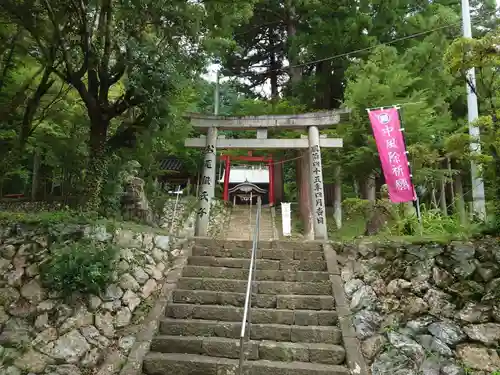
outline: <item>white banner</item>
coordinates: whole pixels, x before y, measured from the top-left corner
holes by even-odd
[[[282,201],[281,205],[282,221],[282,228],[283,236],[291,236],[291,203],[283,203]]]

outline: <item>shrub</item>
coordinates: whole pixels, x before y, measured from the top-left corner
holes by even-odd
[[[85,240],[57,246],[51,249],[50,258],[40,267],[41,278],[43,283],[49,290],[58,292],[67,298],[76,292],[84,294],[100,294],[112,280],[114,265],[117,255],[117,248],[110,244],[99,243]]]
[[[344,216],[346,220],[350,220],[361,217],[367,219],[370,215],[370,213],[373,207],[373,202],[364,199],[354,198],[346,198],[342,203],[342,207],[344,212]]]
[[[400,213],[397,222],[387,231],[389,235],[452,235],[458,237],[469,237],[475,230],[474,226],[461,224],[459,216],[455,214],[453,215],[443,215],[439,209],[426,209],[425,205],[421,204],[421,224],[418,220],[416,214],[409,214],[405,215]]]
[[[76,225],[92,223],[99,220],[98,214],[91,212],[84,212],[74,211],[67,209],[69,210],[53,211],[31,212],[18,212],[0,211],[0,225],[6,225],[23,224],[36,226],[40,226],[44,228],[48,228],[62,224],[68,225],[69,224],[74,224]]]

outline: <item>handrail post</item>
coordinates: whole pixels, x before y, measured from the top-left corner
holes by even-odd
[[[259,195],[257,201],[255,226],[253,234],[252,246],[250,260],[246,291],[240,337],[240,352],[238,369],[237,374],[242,375],[243,371],[243,366],[245,361],[246,351],[245,353],[246,343],[246,339],[250,339],[251,310],[252,298],[252,289],[255,282],[256,266],[256,254],[258,246],[260,225],[261,207],[261,199]]]

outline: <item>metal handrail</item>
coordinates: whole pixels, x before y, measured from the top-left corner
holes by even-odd
[[[247,331],[247,326],[251,325],[251,310],[252,288],[255,281],[256,265],[256,254],[258,246],[260,225],[261,207],[261,200],[259,196],[257,200],[255,226],[253,235],[252,248],[249,268],[247,284],[244,307],[242,323],[240,335],[240,351],[239,364],[237,374],[242,375],[244,361],[246,352],[245,347],[246,339],[249,339],[250,327]]]

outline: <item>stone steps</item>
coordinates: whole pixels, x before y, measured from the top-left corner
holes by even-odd
[[[349,375],[346,365],[346,355],[332,291],[332,287],[322,248],[316,243],[300,246],[293,243],[264,242],[259,243],[256,277],[253,289],[250,317],[251,324],[247,325],[248,339],[244,347],[246,355],[243,375]],[[240,353],[240,338],[250,260],[251,241],[216,241],[204,239],[197,241],[168,304],[163,318],[159,322],[159,331],[144,362],[143,370],[145,375],[236,375]]]
[[[252,297],[252,306],[260,308],[297,309],[320,310],[333,310],[335,305],[333,296],[281,295],[272,295],[254,294]],[[213,305],[217,304],[241,307],[244,305],[245,297],[245,293],[225,292],[221,292],[202,290],[184,290],[178,289],[173,292],[173,301],[177,303],[190,303],[202,305]]]
[[[247,206],[233,206],[231,213],[230,224],[227,229],[225,234],[227,239],[247,239],[249,240],[253,238],[256,216],[255,218],[256,210],[254,205],[253,207]],[[261,211],[259,237],[261,241],[266,240],[270,240],[274,238],[274,227],[270,207],[263,207]],[[250,213],[250,208],[252,212]]]
[[[165,375],[169,374],[182,375],[229,375],[237,373],[238,361],[234,359],[221,358],[201,355],[191,354],[164,353],[152,352],[146,356],[143,367],[146,374],[153,375]],[[249,361],[244,364],[243,375],[350,375],[349,370],[343,366],[317,364],[319,363],[269,361],[260,360],[258,361]]]
[[[268,308],[254,308],[252,311],[252,324],[280,324],[310,326],[332,326],[337,324],[338,318],[336,311],[332,310],[295,310]],[[177,319],[191,319],[214,320],[234,322],[240,322],[243,317],[243,308],[224,305],[201,305],[172,303],[167,307],[166,316]]]
[[[271,270],[266,270],[258,269],[255,274],[256,280],[259,281],[287,281],[312,282],[329,280],[329,275],[327,272],[317,271],[293,271]],[[208,278],[228,279],[243,280],[247,280],[249,271],[244,268],[212,267],[188,265],[183,269],[183,277]]]
[[[294,260],[321,261],[325,259],[322,251],[312,250],[294,250],[272,249],[259,249],[256,254],[256,259],[285,260]],[[240,258],[249,259],[251,255],[251,249],[243,248],[238,248],[234,249],[228,248],[214,248],[202,246],[197,246],[195,245],[192,252],[192,256],[210,256],[228,258]]]
[[[258,245],[258,249],[270,249],[274,246],[276,249],[289,250],[316,251],[322,251],[322,243],[317,241],[307,241],[299,242],[282,240],[284,241],[275,241],[274,244],[270,241],[260,240]],[[231,241],[206,238],[198,238],[193,246],[196,247],[227,249],[251,249],[252,245],[252,240],[231,240]]]
[[[298,343],[267,341],[249,341],[246,346],[247,360],[264,360],[289,362],[298,361],[338,365],[343,363],[345,359],[345,351],[343,347],[338,345],[321,344],[313,343]],[[214,357],[221,357],[225,358],[238,359],[240,354],[240,340],[216,337],[178,336],[169,336],[163,335],[155,338],[152,343],[151,350],[157,352],[182,353],[206,355]]]
[[[259,294],[276,294],[299,295],[327,295],[331,294],[331,283],[328,281],[306,282],[256,281],[252,291]],[[224,292],[225,291],[231,291],[239,293],[245,293],[247,286],[247,280],[241,280],[220,279],[210,278],[201,278],[181,277],[178,282],[179,289],[194,290],[207,290]]]
[[[326,262],[322,261],[315,261],[313,262],[309,261],[291,260],[285,261],[262,259],[257,259],[256,264],[257,269],[279,270],[296,271],[326,271]],[[250,259],[238,258],[233,258],[209,256],[191,256],[188,259],[188,265],[219,267],[234,268],[243,268],[248,270],[250,263]]]
[[[257,340],[263,340],[312,343],[341,344],[342,340],[339,328],[330,326],[305,326],[278,324],[250,324],[250,339]],[[241,322],[224,322],[212,320],[180,319],[163,318],[160,322],[159,332],[164,335],[191,336],[212,337],[239,338],[241,330]]]

